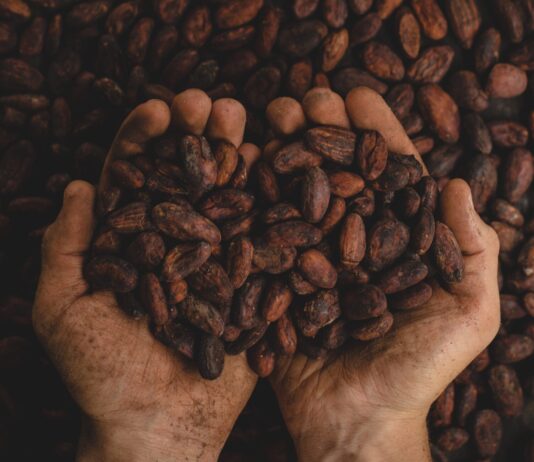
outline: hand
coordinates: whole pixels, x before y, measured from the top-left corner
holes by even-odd
[[[461,180],[451,180],[441,194],[441,218],[454,232],[465,258],[465,276],[462,282],[446,288],[435,286],[432,298],[427,304],[411,311],[397,312],[392,330],[383,338],[367,344],[355,344],[341,353],[318,360],[310,360],[301,354],[280,359],[272,378],[272,383],[279,400],[283,416],[295,443],[299,459],[303,461],[430,461],[425,419],[431,404],[448,384],[487,346],[498,330],[500,318],[497,272],[498,240],[494,231],[481,220],[474,210],[468,185]],[[304,113],[311,122],[347,126],[349,118],[354,126],[361,129],[376,129],[384,135],[390,151],[409,154],[417,152],[402,127],[381,97],[370,89],[358,88],[349,92],[344,105],[340,97],[325,89],[314,89],[303,100]]]
[[[223,375],[213,382],[201,378],[196,369],[153,338],[146,321],[132,320],[120,310],[112,292],[90,293],[82,274],[84,257],[90,246],[95,219],[94,212],[95,191],[93,187],[83,181],[74,181],[65,190],[63,207],[56,221],[49,227],[44,238],[42,271],[33,313],[34,329],[83,413],[83,425],[77,460],[121,461],[152,460],[160,461],[215,460],[256,383],[256,377],[248,368],[244,355],[227,357]],[[172,109],[172,120],[182,130],[201,134],[207,126],[208,136],[226,139],[239,146],[242,141],[245,119],[244,109],[236,100],[220,100],[212,104],[206,94],[197,90],[190,90],[176,96]],[[162,101],[151,100],[137,107],[121,126],[107,159],[140,153],[148,140],[165,132],[171,120],[171,111]]]

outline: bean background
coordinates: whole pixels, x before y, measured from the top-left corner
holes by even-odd
[[[364,84],[383,94],[406,129],[440,186],[451,177],[461,176],[471,184],[477,210],[498,232],[501,244],[502,327],[495,342],[440,396],[428,419],[433,444],[449,450],[444,456],[436,448],[435,461],[534,461],[534,277],[528,275],[534,263],[528,252],[534,245],[532,134],[534,130],[534,2],[530,0],[294,0],[290,1],[236,0],[219,1],[155,0],[122,1],[114,0],[2,0],[0,7],[0,325],[0,459],[8,461],[73,460],[79,426],[79,413],[31,331],[31,305],[39,272],[41,237],[61,207],[62,190],[70,180],[79,178],[96,183],[109,143],[126,114],[140,102],[157,97],[169,103],[175,93],[190,87],[202,88],[213,98],[236,97],[248,108],[247,140],[262,144],[271,137],[262,111],[276,96],[289,95],[299,100],[311,86],[328,86],[344,95],[353,87]],[[295,455],[268,383],[260,382],[221,455],[221,461],[295,461]],[[502,419],[503,440],[494,459],[477,456],[473,426],[479,410],[495,409]],[[504,366],[507,374],[522,385],[523,397],[512,396],[517,404],[513,409],[502,401],[512,392],[490,380],[493,368]],[[448,107],[445,117],[435,107]],[[476,408],[464,414],[475,399]]]

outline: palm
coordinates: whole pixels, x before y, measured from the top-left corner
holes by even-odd
[[[37,330],[48,329],[46,346],[73,396],[87,416],[98,421],[107,422],[135,420],[139,417],[146,418],[147,414],[157,416],[182,416],[184,420],[209,421],[221,428],[231,426],[252,390],[255,380],[242,356],[228,358],[223,376],[218,381],[210,382],[201,379],[193,364],[177,356],[153,337],[149,331],[146,320],[133,320],[120,311],[111,293],[97,293],[89,295],[84,295],[62,310],[54,320],[44,316],[45,310],[36,309],[34,322]]]
[[[357,403],[357,418],[365,420],[379,409],[396,414],[423,412],[445,387],[469,362],[484,347],[485,337],[493,335],[493,328],[487,330],[487,336],[473,335],[474,325],[471,318],[465,316],[466,312],[476,313],[479,301],[450,293],[441,288],[436,288],[432,299],[424,306],[412,311],[396,313],[394,327],[384,338],[366,344],[362,343],[354,345],[340,354],[334,354],[320,360],[310,360],[301,354],[283,360],[273,380],[273,384],[281,403],[282,410],[287,419],[290,430],[299,431],[291,428],[292,416],[299,416],[296,420],[316,421],[328,414],[328,408],[343,409],[347,403]]]

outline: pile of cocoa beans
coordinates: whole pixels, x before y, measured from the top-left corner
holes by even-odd
[[[276,354],[291,355],[298,349],[312,358],[342,347],[349,337],[366,342],[385,335],[395,322],[391,310],[409,310],[421,306],[432,297],[432,286],[426,283],[431,260],[444,283],[452,284],[463,280],[464,264],[461,250],[451,230],[433,217],[438,197],[437,183],[429,176],[423,177],[423,168],[415,156],[388,153],[384,137],[376,131],[355,132],[337,127],[320,125],[306,131],[302,137],[278,149],[248,167],[233,144],[221,140],[212,147],[204,136],[170,134],[153,141],[146,154],[127,159],[112,159],[109,168],[110,184],[101,186],[100,197],[101,228],[92,245],[92,255],[85,268],[85,275],[93,290],[114,290],[120,306],[136,317],[148,312],[156,335],[176,351],[196,361],[201,376],[213,380],[223,372],[224,352],[235,355],[247,350],[249,365],[260,377],[268,377],[275,366]],[[425,257],[432,248],[432,258]]]
[[[300,99],[311,86],[329,86],[344,95],[356,85],[367,85],[383,95],[405,127],[440,188],[453,176],[463,176],[472,186],[481,215],[499,232],[503,326],[494,344],[455,381],[441,399],[445,419],[429,418],[433,441],[449,454],[435,460],[502,460],[533,461],[532,357],[534,277],[529,269],[529,241],[534,232],[531,182],[534,84],[533,0],[207,0],[203,2],[180,0],[3,0],[0,5],[0,304],[0,453],[5,460],[72,460],[77,436],[77,411],[34,337],[31,327],[31,307],[40,265],[40,237],[59,211],[64,186],[75,177],[97,182],[107,149],[125,115],[138,103],[155,96],[169,102],[175,93],[189,87],[203,88],[215,99],[225,95],[238,98],[248,109],[247,138],[261,145],[271,136],[262,110],[275,97],[285,95]],[[222,460],[294,460],[280,416],[273,414],[274,404],[265,388],[255,395],[231,438]],[[503,430],[500,448],[494,457],[478,450],[477,414],[489,408],[501,417],[490,421]],[[467,399],[471,404],[464,409],[466,420],[457,417]],[[504,412],[503,403],[516,403]]]

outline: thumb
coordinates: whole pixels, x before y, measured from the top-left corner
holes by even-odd
[[[40,289],[44,289],[49,296],[61,297],[62,305],[74,300],[85,292],[87,287],[83,277],[83,267],[84,255],[90,245],[95,221],[94,210],[95,191],[93,186],[83,181],[73,181],[65,188],[63,206],[56,220],[48,229],[43,240],[42,257],[42,271],[40,281]]]
[[[451,285],[451,291],[458,295],[473,296],[478,298],[484,294],[498,300],[498,284],[497,279],[499,243],[496,233],[491,227],[484,223],[474,208],[470,188],[465,181],[458,179],[453,179],[446,186],[441,195],[441,201],[442,219],[452,230],[458,242],[464,256],[465,268],[464,278],[460,283]]]

